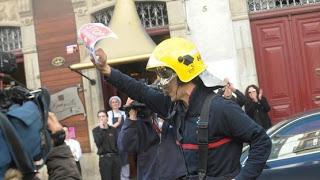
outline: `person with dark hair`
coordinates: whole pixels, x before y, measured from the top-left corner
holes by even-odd
[[[99,120],[99,126],[95,127],[92,131],[94,139],[96,145],[98,150],[97,153],[99,156],[99,167],[101,178],[103,180],[120,180],[121,164],[120,156],[119,156],[117,144],[117,132],[116,128],[113,127],[108,125],[107,121],[108,117],[106,112],[105,110],[102,110],[98,111],[97,116]]]
[[[162,93],[124,74],[108,65],[107,60],[107,56],[102,49],[97,49],[95,53],[99,58],[97,63],[92,59],[97,69],[105,76],[107,81],[133,99],[144,104],[163,119],[170,121],[174,124],[176,139],[183,151],[188,174],[186,178],[207,179],[227,179],[248,180],[255,179],[259,176],[265,165],[271,150],[271,142],[269,137],[263,128],[250,119],[238,105],[217,95],[213,92],[221,82],[208,71],[196,47],[191,41],[181,38],[171,38],[161,42],[154,50],[150,57],[146,69],[155,72],[160,79],[160,84]],[[242,151],[243,143],[250,143],[249,157],[244,167],[240,166],[240,158]]]
[[[33,92],[21,86],[13,86],[8,89],[0,90],[0,155],[0,179],[3,179],[6,173],[6,178],[11,178],[14,173],[17,178],[30,179],[38,179],[38,172],[45,163],[48,169],[49,179],[82,179],[77,169],[76,165],[68,146],[64,143],[65,135],[61,125],[53,113],[48,112],[50,101],[50,93],[45,89],[39,89]]]
[[[153,179],[158,180],[173,180],[187,175],[185,164],[183,160],[183,156],[182,151],[175,141],[174,130],[173,126],[166,121],[158,117],[148,108],[143,104],[128,98],[127,102],[125,106],[128,116],[120,132],[118,140],[118,145],[120,150],[137,154],[137,180],[149,180]]]
[[[270,112],[270,107],[268,103],[267,98],[263,96],[263,90],[258,87],[255,85],[250,85],[246,88],[245,92],[246,98],[247,96],[247,101],[245,105],[245,110],[248,115],[249,116],[258,124],[267,130],[268,129],[272,126],[271,120],[268,114],[269,110]]]
[[[81,180],[82,178],[70,149],[68,145],[64,142],[65,137],[65,133],[62,126],[59,122],[57,118],[54,113],[49,112],[48,123],[48,127],[52,133],[53,144],[53,148],[52,150],[49,154],[46,163],[48,171],[49,180],[66,180],[64,179],[73,180]]]
[[[59,122],[57,118],[54,113],[48,112],[48,119],[47,124],[48,128],[51,132],[52,142],[53,146],[47,158],[45,163],[47,167],[47,171],[49,180],[62,180],[66,179],[71,180],[80,180],[82,179],[72,154],[69,147],[64,143],[65,136],[62,125]],[[40,174],[36,173],[27,176],[20,171],[17,167],[11,167],[5,171],[5,177],[0,176],[0,179],[11,180],[20,180],[24,179],[31,180],[41,180]],[[8,156],[4,154],[0,154],[3,156]],[[34,162],[34,164],[38,164],[38,162]],[[3,148],[3,146],[0,147]]]

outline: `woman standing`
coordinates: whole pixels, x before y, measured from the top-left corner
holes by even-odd
[[[120,131],[125,119],[126,119],[126,115],[124,111],[120,110],[121,105],[121,101],[120,97],[116,96],[112,96],[109,100],[109,105],[111,108],[112,109],[107,112],[108,118],[108,125],[109,125],[117,129],[117,130],[118,135]],[[124,152],[120,151],[119,152],[121,160],[121,180],[128,180],[129,178],[130,173],[128,161],[128,154]]]
[[[261,94],[263,94],[263,90],[258,88],[256,85],[250,85],[246,88],[245,95],[247,97],[247,101],[245,105],[245,110],[248,115],[249,116],[258,124],[260,125],[266,130],[272,126],[270,116],[269,118],[268,112],[270,111],[270,107],[266,98]]]
[[[107,112],[108,116],[108,125],[112,126],[113,127],[118,129],[119,132],[121,129],[121,125],[122,125],[124,120],[126,117],[125,112],[120,110],[121,104],[121,99],[117,96],[112,96],[109,100],[109,105],[111,108],[112,109]]]

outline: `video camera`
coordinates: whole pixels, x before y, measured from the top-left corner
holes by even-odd
[[[47,128],[47,123],[50,100],[50,94],[44,87],[33,91],[27,88],[22,84],[17,81],[10,76],[17,69],[17,65],[15,57],[11,52],[0,52],[0,80],[5,81],[9,80],[14,81],[16,85],[11,85],[4,88],[0,89],[0,152],[0,179],[2,179],[5,171],[11,167],[15,167],[23,174],[25,179],[34,175],[34,174],[40,167],[36,166],[33,162],[43,160],[42,162],[44,162],[50,151],[52,144],[50,134]]]
[[[128,117],[128,112],[132,109],[136,110],[137,112],[137,117],[141,119],[145,119],[149,117],[151,117],[152,113],[152,111],[143,103],[141,103],[137,101],[132,101],[134,102],[127,106],[125,104],[124,109],[126,112]]]

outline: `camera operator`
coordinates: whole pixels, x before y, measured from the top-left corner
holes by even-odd
[[[46,162],[49,179],[56,180],[63,179],[67,179],[80,180],[81,178],[71,152],[68,146],[64,142],[65,135],[61,125],[54,114],[49,112],[48,116],[48,120],[47,122],[48,128],[51,132],[52,142],[53,146],[48,155]],[[10,165],[8,170],[4,173],[5,175],[4,180],[8,180],[12,179],[17,180],[21,179],[28,180],[32,179],[37,180],[42,178],[37,173],[29,174],[22,174],[19,169],[12,170],[16,168],[14,165]],[[34,145],[33,138],[30,142],[23,141],[30,146]],[[2,154],[1,152],[1,156],[6,156],[7,158],[11,154]],[[4,148],[6,145],[1,144],[1,148]],[[36,132],[30,131],[29,134],[33,134]],[[0,179],[4,178],[0,175]],[[4,137],[0,137],[1,140]],[[35,161],[34,164],[38,164]]]
[[[61,125],[53,113],[49,113],[50,95],[48,91],[42,88],[34,91],[29,90],[22,84],[10,76],[17,68],[15,56],[9,52],[0,52],[0,80],[5,83],[9,82],[10,86],[0,86],[0,158],[0,180],[2,180],[6,174],[6,179],[38,179],[39,174],[38,171],[46,162],[49,175],[49,179],[81,179],[80,175],[77,170],[74,160],[70,151],[64,142],[65,134]]]
[[[187,174],[181,149],[175,142],[174,129],[168,122],[159,118],[148,108],[143,104],[128,98],[125,108],[126,110],[128,119],[124,123],[119,135],[118,142],[119,149],[125,151],[132,153],[137,153],[137,166],[138,180],[145,180],[154,179],[159,180],[176,179],[183,177]]]
[[[49,112],[48,121],[48,128],[51,132],[52,141],[53,147],[48,155],[46,163],[49,177],[49,179],[69,179],[80,180],[81,178],[71,152],[68,146],[64,142],[64,132],[61,125],[54,114]],[[1,163],[0,166],[4,173],[0,173],[0,179],[10,180],[11,179],[19,180],[20,179],[25,179],[27,180],[32,179],[36,180],[41,178],[37,173],[25,175],[18,169],[13,165],[8,165],[10,164],[5,165]],[[1,150],[7,149],[7,142],[3,142],[2,134],[0,135],[1,153],[2,160],[5,157],[10,157],[10,154],[3,154]],[[34,144],[31,140],[30,142],[24,142],[31,146]],[[30,134],[35,133],[31,131]]]

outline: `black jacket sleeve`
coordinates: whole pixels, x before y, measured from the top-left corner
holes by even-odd
[[[126,75],[115,69],[112,69],[111,73],[109,77],[106,77],[107,81],[109,82],[118,89],[129,96],[129,97],[142,103],[145,103],[153,112],[157,113],[162,117],[167,117],[170,108],[173,104],[169,96],[165,96],[163,93],[156,90]]]
[[[270,111],[270,107],[267,100],[263,95],[260,101],[259,100],[260,106],[260,108],[265,112],[269,112]]]
[[[61,145],[53,147],[52,151],[50,152],[46,163],[48,171],[49,179],[50,180],[66,180],[64,179],[73,180],[78,180],[82,179],[77,167],[76,163],[69,147],[64,143]]]
[[[100,127],[97,127],[92,130],[92,131],[95,143],[97,147],[100,147],[103,142],[104,138],[103,140],[103,135],[99,128]]]
[[[237,89],[236,90],[234,93],[235,93],[237,97],[236,98],[236,103],[241,107],[246,103],[246,99],[247,99],[245,95],[240,91]]]
[[[234,139],[238,139],[242,142],[246,142],[250,144],[249,155],[245,165],[241,170],[239,174],[235,179],[242,180],[247,180],[256,179],[260,174],[263,169],[270,154],[271,150],[271,141],[269,137],[266,133],[264,129],[251,120],[242,110],[240,107],[232,103],[229,103],[222,108],[223,114],[225,121],[222,121],[226,134]]]
[[[133,121],[129,119],[128,118],[125,122],[125,123],[120,132],[118,140],[118,147],[122,150],[128,152],[134,152],[138,153],[146,151],[152,146],[159,143],[159,138],[156,132],[153,130],[152,125],[150,122],[142,120]]]
[[[125,152],[130,152],[137,153],[139,149],[138,144],[139,146],[139,141],[137,125],[137,121],[133,121],[129,119],[126,119],[119,134],[118,141],[118,147],[120,151]]]

